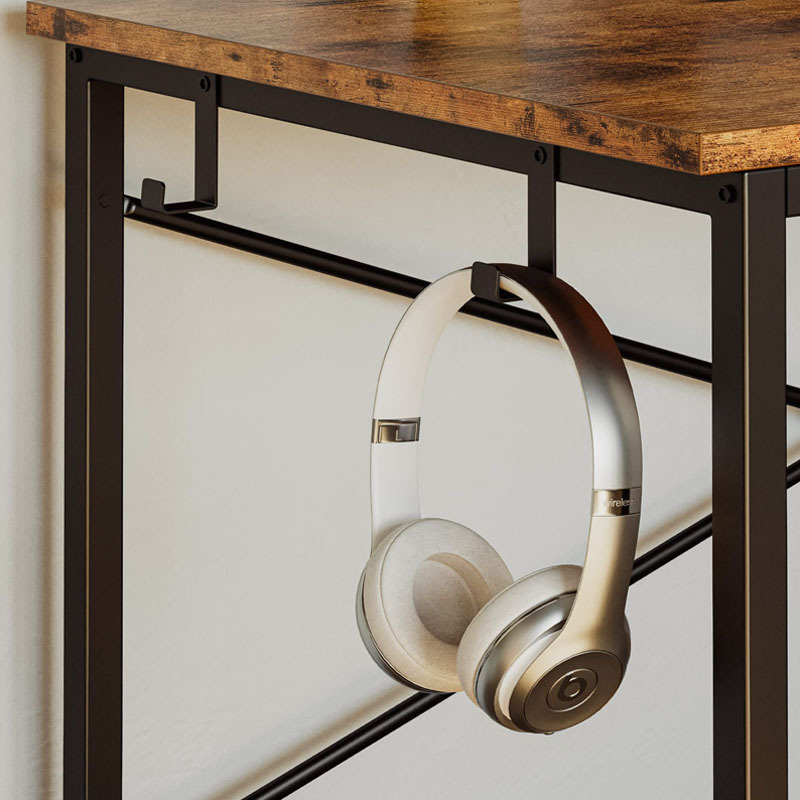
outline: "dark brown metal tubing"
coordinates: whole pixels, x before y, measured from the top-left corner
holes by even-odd
[[[125,213],[128,218],[211,242],[315,271],[393,293],[412,298],[428,285],[426,281],[282,240],[194,214],[182,214],[168,215],[146,209],[141,206],[138,198],[125,196]]]
[[[66,800],[81,800],[86,797],[86,715],[87,689],[86,654],[86,581],[87,461],[87,327],[87,263],[88,243],[86,214],[88,191],[88,81],[79,64],[66,63],[66,208],[65,345],[64,562],[64,688],[63,794]]]
[[[123,579],[123,349],[124,271],[122,210],[124,131],[124,89],[119,85],[90,81],[89,277],[88,350],[89,365],[88,388],[88,525],[85,531],[87,551],[87,658],[88,678],[87,725],[88,798],[122,799]]]
[[[88,192],[88,80],[79,66],[68,61],[66,68],[66,263],[65,298],[66,328],[64,404],[64,779],[63,788],[65,800],[75,800],[86,797],[86,611],[86,460],[87,405],[86,386],[88,363],[86,357],[87,332],[86,327],[87,302],[86,291],[88,241],[86,211]]]
[[[420,692],[390,709],[249,795],[242,800],[281,800],[364,749],[438,704],[452,695]],[[708,515],[635,559],[631,580],[631,586],[712,536],[712,515]],[[800,482],[800,459],[788,467],[786,475],[786,486],[790,488]]]
[[[65,504],[64,800],[120,800],[122,796],[122,475],[123,331],[123,87],[90,79],[78,52],[68,49],[66,170],[67,174],[66,263]]]
[[[528,140],[353,103],[228,77],[220,76],[220,106],[246,113],[426,153],[519,173],[526,173],[532,150]]]
[[[711,213],[718,200],[717,194],[721,185],[726,182],[725,176],[698,176],[581,151],[562,148],[557,175],[557,181],[564,183],[701,213]]]
[[[709,514],[689,527],[648,551],[636,560],[632,575],[631,584],[635,583],[712,536],[712,515]],[[786,477],[786,489],[791,488],[800,482],[800,460],[794,462],[788,467]]]
[[[788,799],[787,642],[787,514],[784,476],[786,453],[785,381],[786,373],[786,172],[782,169],[746,173],[732,178],[712,219],[712,301],[714,377],[712,390],[713,504],[717,532],[713,546],[714,682],[714,796],[717,800]]]
[[[133,220],[262,256],[404,296],[413,298],[429,284],[423,280],[237,227],[219,221],[191,214],[167,215],[141,208],[137,198],[125,196],[126,215]],[[623,357],[631,361],[701,381],[711,382],[711,365],[706,361],[622,337],[614,337]],[[465,313],[512,327],[552,338],[553,333],[540,316],[523,308],[474,299],[464,309]],[[787,386],[787,405],[800,408],[800,388]]]

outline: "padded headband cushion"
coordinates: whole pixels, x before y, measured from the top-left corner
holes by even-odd
[[[422,519],[401,527],[383,539],[367,563],[364,574],[363,603],[366,622],[376,646],[390,666],[416,685],[434,691],[452,692],[461,690],[456,668],[457,648],[464,630],[475,615],[491,598],[511,584],[512,576],[499,554],[481,537],[473,531],[456,523],[439,519]]]
[[[582,569],[575,565],[560,565],[539,570],[519,580],[499,594],[481,609],[464,632],[458,651],[457,670],[461,684],[469,697],[477,703],[475,695],[475,678],[485,654],[507,627],[528,612],[565,594],[577,592]]]

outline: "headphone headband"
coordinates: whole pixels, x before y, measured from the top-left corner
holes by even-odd
[[[560,279],[536,269],[504,264],[498,266],[500,288],[525,300],[542,315],[568,353],[577,374],[585,400],[592,442],[593,476],[592,518],[637,515],[640,507],[642,464],[639,420],[631,385],[617,345],[597,313],[578,292]],[[420,518],[417,457],[423,389],[431,358],[444,328],[463,305],[472,298],[472,267],[449,274],[429,285],[410,305],[397,327],[385,355],[378,382],[374,409],[371,464],[373,549],[385,535],[400,525]]]

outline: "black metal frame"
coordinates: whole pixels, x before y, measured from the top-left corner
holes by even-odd
[[[710,215],[712,224],[713,435],[713,506],[717,523],[713,559],[714,609],[714,796],[719,800],[787,799],[786,487],[800,481],[800,461],[786,470],[785,404],[800,407],[800,389],[786,386],[785,217],[800,215],[800,176],[795,168],[700,177],[410,116],[99,51],[67,47],[67,128],[65,488],[65,800],[113,800],[122,796],[122,530],[123,216],[408,296],[424,289],[424,281],[186,213],[216,205],[218,106],[516,172],[529,176],[528,265],[555,272],[555,185],[558,181]],[[133,87],[196,102],[195,200],[165,206],[162,183],[145,180],[143,202],[122,195],[124,87]],[[249,796],[248,800],[282,798],[447,697],[419,693]],[[712,380],[711,364],[630,340],[617,338],[624,357],[700,380]],[[712,534],[710,515],[636,561],[636,581]],[[547,326],[536,314],[485,299],[472,300],[466,312],[548,336]]]

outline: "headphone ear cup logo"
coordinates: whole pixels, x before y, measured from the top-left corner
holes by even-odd
[[[591,696],[597,687],[598,677],[594,670],[588,669],[578,669],[567,673],[553,683],[547,695],[547,705],[555,711],[563,711],[571,709],[584,702]]]
[[[615,694],[623,678],[624,670],[622,662],[613,654],[601,651],[588,651],[567,658],[542,674],[535,661],[522,676],[513,690],[510,705],[510,717],[524,730],[548,733],[569,728],[587,719],[601,709]]]

